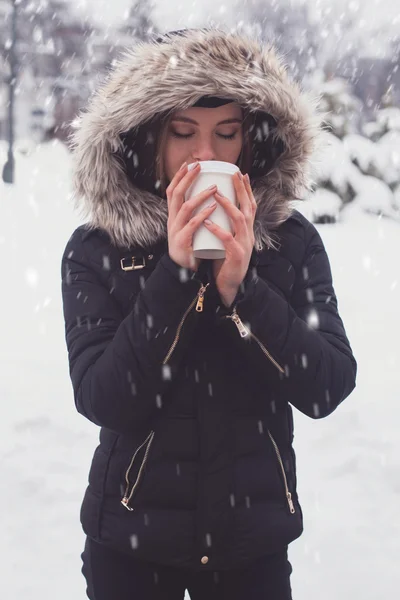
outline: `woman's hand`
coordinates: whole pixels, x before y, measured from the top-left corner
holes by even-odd
[[[200,172],[200,164],[189,172],[185,162],[180,169],[175,175],[166,190],[168,205],[168,239],[169,255],[176,263],[185,268],[189,268],[196,272],[200,263],[200,259],[195,258],[193,254],[193,235],[202,224],[205,219],[208,218],[215,209],[217,205],[215,201],[199,212],[196,216],[192,217],[193,211],[209,197],[215,194],[217,187],[216,185],[199,193],[185,203],[185,195],[186,192]]]
[[[205,220],[204,225],[223,242],[226,253],[225,259],[218,259],[213,261],[214,276],[218,290],[226,307],[231,305],[247,272],[255,241],[254,232],[254,222],[257,206],[251,187],[248,175],[243,177],[241,173],[236,173],[233,177],[237,200],[239,207],[235,206],[226,198],[217,192],[215,197],[231,219],[233,227],[233,234],[223,229],[209,220]]]

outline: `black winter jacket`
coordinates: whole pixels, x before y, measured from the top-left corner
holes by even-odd
[[[77,229],[68,242],[62,261],[62,285],[67,344],[76,408],[83,415],[101,428],[100,443],[95,452],[80,516],[84,530],[90,537],[136,556],[163,564],[208,570],[233,568],[283,548],[300,535],[304,524],[296,490],[296,462],[293,447],[293,420],[291,404],[313,419],[330,415],[355,387],[356,365],[338,310],[328,259],[318,230],[299,213],[289,209],[284,219],[280,218],[304,173],[298,169],[296,181],[289,167],[308,161],[308,145],[303,107],[295,119],[302,151],[286,137],[296,135],[293,127],[274,116],[290,149],[273,158],[266,175],[255,170],[251,178],[259,206],[255,247],[248,273],[231,307],[222,305],[212,274],[211,261],[202,261],[197,274],[180,268],[169,256],[165,232],[165,202],[150,190],[151,176],[132,170],[123,151],[111,153],[110,137],[102,141],[101,136],[122,135],[128,127],[114,122],[104,134],[104,114],[98,104],[83,117],[76,141],[78,191],[84,192],[92,213],[88,224]],[[237,60],[246,60],[238,50],[244,39],[213,32],[190,33],[185,41],[185,57],[203,36],[211,36],[215,49],[226,44]],[[116,112],[114,91],[122,82],[128,65],[124,63],[102,96],[102,106],[109,101],[111,119],[125,119],[127,115]],[[223,88],[215,88],[212,94],[221,96],[228,85],[216,78]],[[279,243],[272,246],[266,237],[272,230]],[[167,54],[176,52],[175,42],[166,42]],[[146,200],[153,212],[146,222]],[[282,185],[274,188],[275,169]],[[282,85],[295,93],[284,78]],[[240,102],[254,102],[253,96]]]

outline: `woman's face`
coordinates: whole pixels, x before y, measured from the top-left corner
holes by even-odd
[[[242,124],[243,116],[241,107],[237,103],[233,102],[216,108],[192,107],[186,110],[178,111],[173,114],[168,127],[165,149],[164,161],[166,176],[170,182],[174,175],[185,161],[189,164],[196,161],[218,160],[236,164],[241,152],[243,137]]]

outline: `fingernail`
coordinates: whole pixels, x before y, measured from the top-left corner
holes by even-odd
[[[208,219],[205,219],[204,222],[206,225],[212,225],[212,221]]]
[[[212,190],[217,188],[218,187],[214,184],[215,185],[211,185],[208,189],[207,187],[208,190]]]
[[[249,176],[250,175],[246,174],[245,177],[246,182],[249,183],[250,183]]]
[[[184,169],[187,165],[187,162],[184,162],[181,166],[179,170],[180,171]]]
[[[237,173],[240,180],[243,181],[243,176],[239,170]]]
[[[211,202],[206,208],[209,208],[214,207],[217,203],[215,200]]]

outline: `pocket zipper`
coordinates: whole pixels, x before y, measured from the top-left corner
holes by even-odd
[[[270,361],[279,371],[280,373],[284,374],[285,372],[284,368],[276,361],[258,338],[250,331],[246,327],[241,320],[237,312],[236,307],[234,307],[232,315],[227,315],[224,317],[232,320],[235,324],[242,338],[250,336],[256,341],[265,355]]]
[[[286,497],[289,508],[291,514],[295,514],[295,509],[291,494],[288,487],[287,479],[283,463],[279,449],[272,435],[268,428],[268,434],[272,443],[279,463],[283,475]]]
[[[124,495],[121,501],[122,505],[129,511],[135,510],[128,505],[132,497],[134,492],[140,481],[142,474],[144,468],[148,457],[149,452],[154,436],[154,431],[151,431],[146,439],[136,450],[131,460],[127,470],[125,474],[125,478],[127,485],[125,490]],[[129,488],[131,483],[129,479],[129,474],[133,466],[136,457],[138,453],[147,443],[146,451],[142,462],[135,482],[132,487],[129,494]]]
[[[171,357],[176,347],[180,337],[181,331],[183,327],[185,321],[188,315],[193,308],[196,303],[196,312],[202,312],[203,310],[204,298],[207,287],[211,284],[207,283],[206,285],[202,284],[196,296],[191,303],[185,312],[177,328],[175,337],[173,342],[166,356],[163,361],[163,366],[167,363]]]

